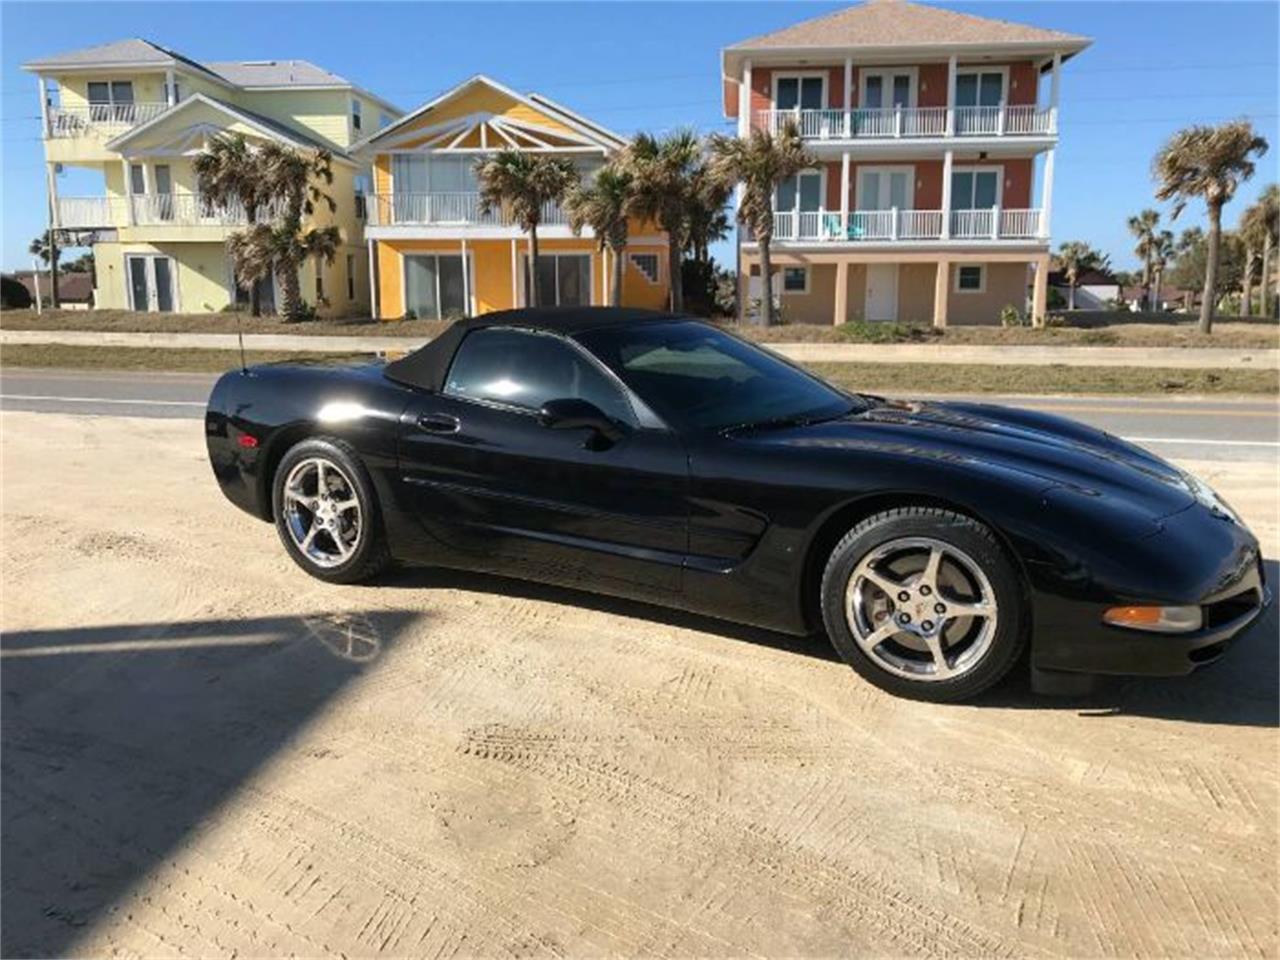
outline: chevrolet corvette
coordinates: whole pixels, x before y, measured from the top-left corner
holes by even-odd
[[[492,573],[636,599],[792,634],[825,633],[841,657],[865,679],[897,695],[940,701],[970,699],[1025,661],[1037,677],[1106,674],[1179,675],[1216,659],[1270,602],[1256,539],[1229,506],[1202,482],[1133,444],[1077,422],[1038,412],[967,402],[913,402],[847,392],[718,327],[685,317],[629,309],[567,308],[506,311],[458,321],[424,348],[392,362],[270,364],[228,372],[215,384],[206,413],[207,448],[217,482],[231,502],[276,527],[285,551],[309,575],[338,584],[368,580],[395,560]]]

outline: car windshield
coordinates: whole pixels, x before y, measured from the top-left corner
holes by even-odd
[[[855,400],[779,357],[706,324],[679,320],[595,329],[578,335],[578,340],[617,373],[619,377],[665,420],[685,429],[712,430],[828,419],[841,416],[858,407]]]

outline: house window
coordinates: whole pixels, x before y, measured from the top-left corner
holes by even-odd
[[[775,92],[775,106],[777,110],[808,109],[822,109],[825,105],[825,77],[820,75],[777,76]]]
[[[792,212],[797,210],[807,212],[818,211],[822,205],[822,175],[820,171],[805,171],[779,182],[776,192],[776,209],[780,212]]]
[[[354,131],[360,131],[362,126],[361,102],[357,99],[352,99],[352,113],[351,115],[352,127]]]
[[[90,120],[96,122],[128,122],[132,120],[134,97],[132,82],[128,81],[88,82],[87,88],[90,112]]]
[[[657,254],[651,253],[630,253],[629,258],[633,266],[642,273],[651,284],[657,284],[659,280],[659,258]]]
[[[539,306],[589,306],[591,302],[591,257],[587,254],[555,254],[551,255],[539,255],[536,273]],[[528,257],[525,256],[525,287],[526,303],[530,302],[529,292]]]
[[[960,293],[982,293],[985,289],[985,268],[981,265],[959,265],[956,270],[955,279],[955,292]]]
[[[324,292],[322,267],[318,259],[316,264],[315,285],[315,296],[318,305],[324,298]]]
[[[415,318],[435,320],[456,318],[468,315],[470,311],[467,302],[467,285],[464,280],[463,259],[460,255],[410,255],[404,257],[406,316],[411,315]]]
[[[384,112],[379,112],[379,130],[388,126],[392,123],[392,117],[388,114]]]
[[[348,299],[354,301],[356,297],[355,255],[348,254],[346,258],[347,276],[347,287]]]
[[[804,294],[809,292],[809,275],[807,267],[783,267],[783,292]]]

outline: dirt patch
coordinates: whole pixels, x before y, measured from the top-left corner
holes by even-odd
[[[1034,699],[1017,677],[975,705],[945,707],[895,700],[861,682],[824,644],[496,578],[408,569],[368,587],[332,587],[307,578],[286,560],[273,531],[223,500],[203,460],[200,422],[3,413],[3,509],[3,562],[3,955],[606,955],[1275,955],[1278,948],[1275,616],[1214,668],[1183,680],[1121,681],[1083,702]],[[1243,511],[1274,558],[1279,547],[1274,463],[1189,463]],[[112,437],[85,463],[84,448],[109,428]]]

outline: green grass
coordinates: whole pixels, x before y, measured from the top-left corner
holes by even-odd
[[[818,374],[848,389],[899,395],[915,393],[1102,394],[1235,394],[1276,395],[1280,392],[1280,373],[1264,369],[1209,369],[941,364],[816,363],[807,365]],[[240,366],[239,351],[219,350],[69,346],[57,345],[17,345],[5,347],[0,357],[6,367],[62,368],[196,372],[219,372]],[[264,351],[247,351],[247,363],[354,359],[366,355]]]

